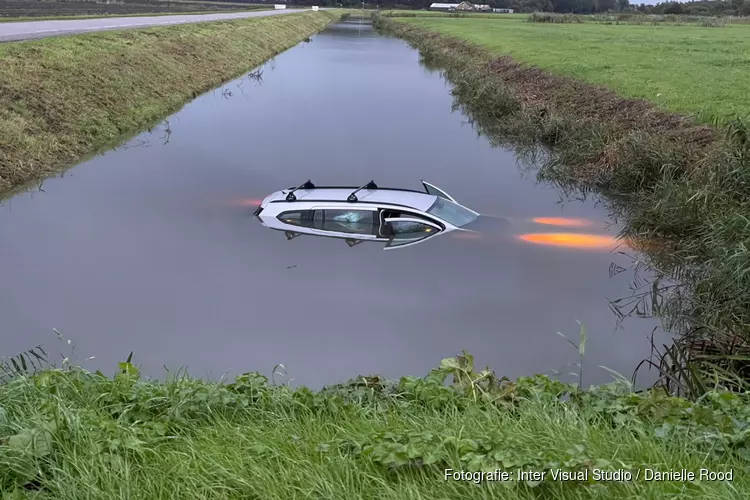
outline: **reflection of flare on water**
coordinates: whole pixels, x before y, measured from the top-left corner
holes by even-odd
[[[231,200],[230,204],[235,206],[248,207],[258,207],[263,201],[258,199],[244,198],[237,198],[232,200]]]
[[[533,219],[534,222],[539,224],[548,225],[567,227],[582,227],[591,225],[592,223],[590,220],[577,218],[553,217],[538,217]]]
[[[540,245],[597,250],[610,250],[623,243],[612,236],[576,233],[532,233],[517,236],[517,238],[523,241]]]

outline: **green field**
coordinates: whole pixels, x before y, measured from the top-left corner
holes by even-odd
[[[584,391],[541,376],[501,381],[488,371],[475,373],[470,356],[449,358],[424,378],[407,377],[393,383],[371,376],[320,391],[271,384],[260,374],[248,373],[225,385],[171,374],[166,382],[141,379],[136,367],[125,361],[113,378],[68,367],[0,380],[0,497],[7,499],[244,499],[287,500],[296,498],[333,499],[548,499],[661,498],[744,499],[750,495],[750,479],[746,474],[749,440],[743,426],[750,417],[747,396],[711,391],[699,404],[668,396],[659,390],[636,394],[624,381]],[[511,480],[478,484],[445,476],[448,469],[473,473],[503,469]],[[697,475],[692,481],[648,480],[647,470],[685,470]],[[587,480],[555,481],[551,471],[588,472]],[[714,473],[733,473],[732,481],[700,478],[701,468]],[[545,472],[544,481],[518,477],[518,470]],[[631,481],[603,480],[602,470],[610,474],[632,474]],[[453,376],[458,382],[443,384]]]
[[[750,93],[747,89],[750,78],[750,25],[732,24],[723,27],[610,25],[592,23],[574,24],[527,23],[523,18],[451,18],[430,16],[394,19],[478,44],[498,55],[510,55],[519,61],[532,64],[555,73],[606,86],[624,97],[644,98],[675,112],[697,116],[701,120],[707,121],[716,116],[723,117],[735,114],[750,116]]]

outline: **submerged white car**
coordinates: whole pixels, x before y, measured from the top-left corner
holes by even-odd
[[[457,230],[466,231],[465,226],[476,220],[479,214],[457,203],[454,198],[435,186],[422,180],[424,191],[379,187],[372,181],[360,187],[316,186],[309,180],[300,186],[275,192],[265,198],[254,213],[264,226],[285,232],[288,240],[304,234],[345,239],[350,246],[366,241],[381,241],[386,243],[385,249],[401,248],[419,243],[437,235]]]

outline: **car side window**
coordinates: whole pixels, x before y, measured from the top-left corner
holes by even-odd
[[[425,223],[409,220],[400,221],[398,220],[390,221],[391,230],[395,238],[406,237],[413,237],[424,234],[432,233],[436,231],[434,227]]]
[[[434,220],[420,214],[402,211],[397,210],[385,209],[381,210],[381,220],[385,220],[387,218],[405,218],[418,219],[426,221],[434,224],[438,223]]]
[[[357,234],[377,234],[377,220],[375,211],[351,209],[326,209],[324,210],[315,210],[314,217],[314,227],[327,231]]]
[[[288,224],[305,227],[313,227],[313,219],[312,214],[310,210],[300,210],[298,211],[292,211],[286,212],[279,214],[278,219]]]

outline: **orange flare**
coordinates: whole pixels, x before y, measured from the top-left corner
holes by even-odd
[[[262,200],[246,198],[239,198],[231,201],[230,204],[235,206],[250,207],[255,207],[259,206],[262,202]]]
[[[516,236],[521,240],[526,242],[548,246],[554,246],[595,250],[610,250],[616,247],[620,242],[611,236],[573,233],[533,233]]]
[[[581,227],[588,226],[592,224],[592,222],[586,219],[575,218],[555,217],[537,217],[532,220],[536,223],[546,225],[574,227]]]

